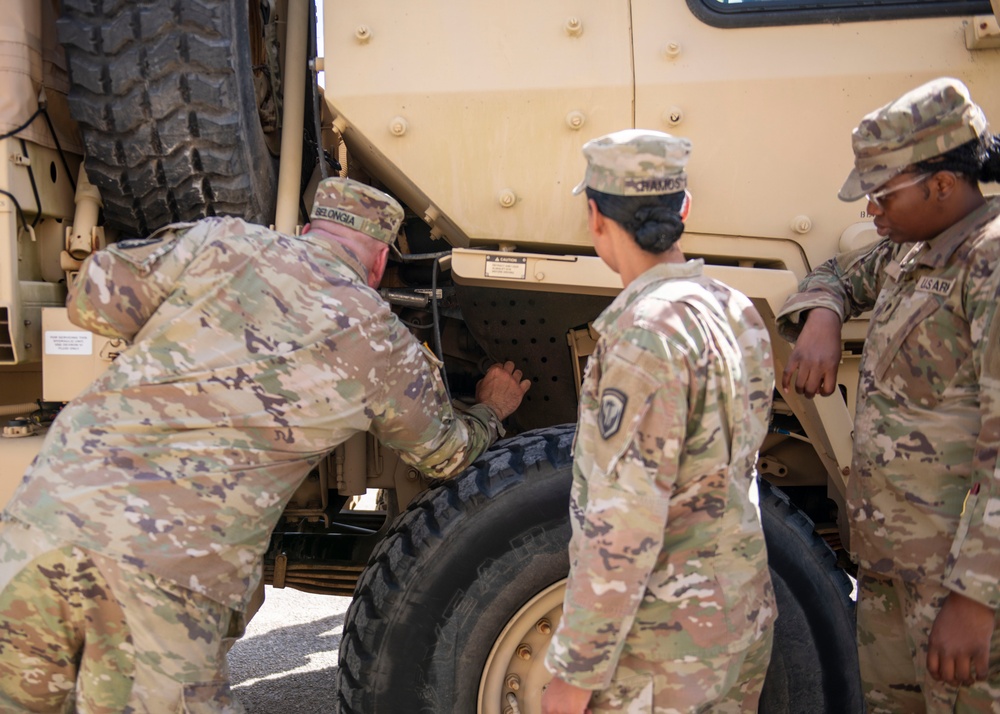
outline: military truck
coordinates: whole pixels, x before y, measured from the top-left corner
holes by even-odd
[[[863,203],[839,203],[835,192],[851,166],[849,132],[863,114],[935,75],[960,76],[991,117],[1000,117],[1000,41],[995,0],[724,0],[511,0],[504,4],[323,0],[10,0],[3,28],[0,181],[0,499],[6,501],[59,410],[128,346],[80,330],[65,319],[65,287],[88,254],[112,241],[146,235],[168,223],[227,213],[293,233],[304,223],[316,180],[346,174],[398,196],[408,215],[381,292],[416,335],[437,351],[454,401],[468,400],[487,364],[512,358],[534,383],[503,440],[457,479],[432,484],[367,434],[341,445],[304,480],[272,535],[263,575],[271,585],[353,597],[341,641],[337,710],[345,713],[535,713],[548,676],[541,661],[560,612],[565,575],[571,450],[581,370],[598,337],[591,324],[622,284],[595,256],[586,231],[583,199],[569,194],[585,168],[580,147],[589,138],[627,127],[658,129],[692,138],[691,187],[695,202],[681,246],[688,256],[704,258],[710,273],[749,295],[768,322],[805,272],[833,255],[877,240]],[[761,712],[860,712],[843,494],[850,473],[851,421],[865,317],[846,324],[839,393],[813,402],[779,391],[759,461],[764,525],[780,614]],[[790,348],[772,333],[779,372]],[[357,497],[378,490],[376,507],[357,507]]]

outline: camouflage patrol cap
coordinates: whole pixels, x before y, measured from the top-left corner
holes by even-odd
[[[329,221],[343,225],[390,245],[394,242],[404,215],[403,209],[397,201],[385,193],[366,184],[348,178],[330,178],[320,181],[317,187],[311,214],[311,219]]]
[[[573,190],[573,194],[578,194],[588,187],[606,194],[625,196],[644,196],[683,192],[687,185],[687,178],[684,170],[691,152],[691,142],[687,139],[652,130],[629,129],[612,133],[587,142],[582,149],[588,163],[584,179]]]
[[[936,79],[908,92],[896,100],[865,116],[852,134],[852,144],[855,157],[855,166],[839,193],[840,200],[853,201],[878,188],[913,164],[938,156],[979,137],[989,129],[982,109],[972,102],[968,89],[960,80],[945,77]]]

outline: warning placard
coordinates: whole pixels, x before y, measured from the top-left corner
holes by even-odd
[[[522,280],[526,280],[527,262],[527,257],[503,256],[486,256],[485,273],[486,277],[515,279]]]
[[[93,334],[89,332],[77,331],[46,331],[45,336],[45,355],[93,355]]]

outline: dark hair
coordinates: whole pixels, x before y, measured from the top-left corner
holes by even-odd
[[[684,192],[646,196],[620,196],[605,193],[586,187],[586,197],[595,201],[601,214],[613,220],[632,236],[641,249],[653,254],[660,254],[670,249],[682,235],[685,227],[680,215],[685,197]]]
[[[987,134],[965,143],[943,154],[915,164],[916,169],[927,172],[950,171],[963,176],[972,184],[981,183],[1000,182],[1000,135]]]

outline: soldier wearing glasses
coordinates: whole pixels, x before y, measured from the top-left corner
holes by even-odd
[[[853,549],[859,566],[858,643],[862,677],[869,714],[888,712],[997,712],[1000,699],[1000,495],[1000,313],[1000,199],[984,197],[978,182],[1000,182],[1000,141],[990,133],[985,116],[959,80],[943,78],[925,84],[865,117],[853,133],[855,167],[838,195],[847,202],[865,197],[881,242],[831,260],[809,274],[779,313],[779,330],[797,342],[783,377],[783,387],[810,396],[833,393],[842,347],[840,329],[844,320],[868,310],[873,311],[860,369],[853,462],[847,489]]]

